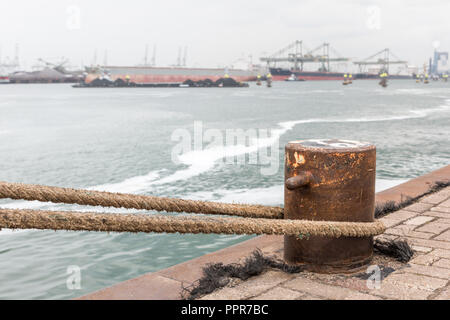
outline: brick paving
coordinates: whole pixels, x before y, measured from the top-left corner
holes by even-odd
[[[366,278],[371,274],[366,275],[365,270],[353,275],[328,275],[305,272],[298,274],[288,274],[278,271],[270,270],[258,276],[242,282],[236,282],[232,285],[218,290],[201,298],[205,300],[212,299],[242,300],[251,299],[272,299],[281,300],[286,299],[303,300],[326,299],[345,299],[358,300],[397,299],[446,300],[450,299],[450,186],[440,191],[424,198],[410,206],[381,218],[388,228],[386,232],[379,238],[394,239],[407,239],[416,252],[414,258],[407,264],[403,264],[382,256],[374,256],[373,265],[392,268],[393,272],[386,275],[379,284]],[[282,256],[282,247],[274,255]]]

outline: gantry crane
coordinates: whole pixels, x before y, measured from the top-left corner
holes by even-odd
[[[400,59],[391,52],[389,48],[386,48],[367,58],[361,61],[356,61],[352,63],[357,64],[361,73],[365,72],[365,67],[371,65],[377,65],[381,66],[380,72],[384,72],[389,73],[389,66],[393,64],[400,64],[407,65],[409,61],[404,61]],[[395,59],[391,59],[392,56]]]
[[[303,71],[303,67],[305,63],[322,63],[321,71],[330,71],[330,62],[347,62],[351,59],[341,57],[330,45],[329,43],[324,43],[312,50],[307,49],[302,41],[297,40],[268,57],[262,57],[260,60],[267,63],[268,68],[273,67],[279,62],[287,62],[293,64],[293,71]],[[330,56],[330,51],[334,53],[337,57],[332,59]],[[306,53],[302,53],[306,49]],[[321,50],[321,54],[317,53]]]

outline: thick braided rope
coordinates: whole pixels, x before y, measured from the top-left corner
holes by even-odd
[[[228,204],[216,202],[199,201],[139,195],[115,193],[76,189],[45,186],[39,185],[0,182],[0,198],[31,200],[46,202],[74,204],[96,206],[150,210],[173,212],[200,213],[207,214],[239,216],[278,219],[283,219],[283,208],[258,205]]]
[[[261,234],[302,236],[318,236],[334,238],[347,237],[367,237],[382,234],[385,230],[385,226],[380,221],[365,223],[294,220],[283,220],[229,217],[218,218],[214,217],[170,216],[138,214],[82,213],[78,212],[0,209],[0,228],[23,229],[40,229],[86,231],[127,232],[191,233],[195,234],[202,233],[227,234]]]

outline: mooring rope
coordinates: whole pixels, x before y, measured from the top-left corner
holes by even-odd
[[[258,205],[230,204],[215,202],[188,200],[162,197],[116,193],[104,192],[89,190],[76,189],[17,183],[0,182],[0,198],[20,199],[24,200],[71,204],[108,207],[175,212],[198,213],[207,214],[279,219],[283,219],[283,208]]]
[[[251,234],[288,235],[304,237],[315,236],[321,236],[333,238],[348,237],[367,237],[382,234],[385,230],[385,226],[380,221],[365,223],[294,220],[286,220],[255,218],[226,217],[172,216],[141,214],[90,213],[59,211],[0,209],[0,228],[21,229],[40,229],[86,231],[121,232],[142,232],[189,233],[196,234],[200,233],[229,234]]]
[[[0,182],[0,198],[18,199],[71,204],[149,210],[239,216],[215,218],[205,216],[201,217],[171,216],[140,214],[84,213],[78,212],[7,209],[0,209],[0,228],[44,229],[90,231],[193,233],[244,234],[272,234],[324,236],[335,238],[346,236],[351,237],[367,237],[383,233],[386,227],[380,222],[342,222],[298,220],[283,220],[283,208],[255,205],[230,204],[159,197],[105,192],[76,189],[14,183]]]

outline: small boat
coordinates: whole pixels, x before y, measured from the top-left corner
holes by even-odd
[[[385,88],[388,86],[388,76],[389,76],[387,72],[384,72],[380,74],[380,80],[379,85]]]
[[[287,79],[284,80],[287,81],[291,82],[295,81],[304,81],[306,80],[297,78],[295,74],[291,74]]]
[[[272,75],[269,73],[268,75],[267,73],[266,80],[267,87],[270,87],[268,88],[272,87]]]
[[[344,85],[348,85],[350,83],[348,79],[348,75],[346,74],[344,74],[344,80],[342,84]]]
[[[261,86],[262,82],[261,81],[261,76],[259,75],[257,75],[256,85]]]
[[[10,83],[9,77],[8,76],[4,76],[0,75],[0,84],[3,84]]]

